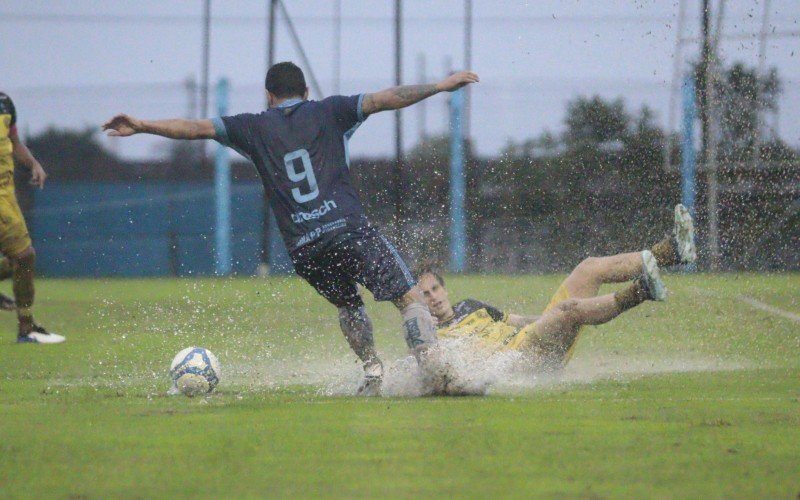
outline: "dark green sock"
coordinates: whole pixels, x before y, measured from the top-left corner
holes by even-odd
[[[625,311],[640,304],[646,300],[647,300],[647,294],[643,287],[640,279],[637,279],[627,287],[614,293],[614,299],[621,312]]]
[[[13,274],[13,267],[10,260],[3,256],[0,260],[0,280],[4,280],[10,278]]]
[[[35,254],[30,255],[16,259],[16,264],[13,276],[13,289],[16,302],[20,329],[20,334],[26,334],[30,329],[33,324],[32,309],[35,291],[34,285],[35,267]]]
[[[656,258],[657,264],[661,267],[671,266],[679,263],[679,256],[676,250],[675,245],[674,238],[670,236],[666,236],[664,239],[654,245],[651,249],[652,254]]]

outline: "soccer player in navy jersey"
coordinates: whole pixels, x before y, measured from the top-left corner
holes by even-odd
[[[374,345],[373,328],[357,288],[357,282],[369,289],[376,300],[392,302],[401,312],[407,345],[422,363],[423,370],[436,376],[437,368],[430,349],[436,342],[434,322],[424,301],[414,287],[416,281],[394,247],[367,219],[349,172],[348,140],[369,115],[382,111],[401,109],[441,92],[448,92],[479,81],[478,75],[468,71],[458,72],[435,84],[400,86],[378,92],[347,96],[332,96],[320,101],[308,100],[308,90],[302,70],[291,62],[281,62],[269,68],[265,80],[269,109],[263,112],[199,120],[175,119],[149,121],[119,114],[103,125],[109,136],[129,136],[141,132],[176,139],[214,139],[235,149],[253,162],[261,178],[281,233],[297,273],[338,309],[340,326],[349,344],[364,364],[365,377],[357,392],[363,395],[379,395],[383,369]]]

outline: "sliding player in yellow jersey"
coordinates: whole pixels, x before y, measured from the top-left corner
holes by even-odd
[[[666,289],[659,273],[659,267],[696,261],[693,221],[687,209],[681,204],[675,208],[675,224],[672,234],[648,250],[603,257],[589,257],[579,264],[560,286],[541,316],[524,316],[505,313],[494,307],[474,299],[464,300],[454,305],[450,302],[443,278],[433,268],[423,268],[418,273],[418,285],[432,314],[437,321],[437,334],[442,338],[471,336],[480,340],[490,348],[500,350],[517,350],[530,354],[540,366],[548,368],[559,368],[568,361],[582,326],[606,323],[626,311],[648,300],[663,301],[666,297]],[[618,283],[633,280],[629,286],[613,294],[598,295],[601,284]]]
[[[21,343],[59,343],[65,341],[64,337],[48,331],[34,321],[32,310],[34,299],[34,283],[36,254],[24,219],[16,198],[14,182],[14,160],[31,170],[31,184],[42,188],[47,176],[44,170],[28,149],[19,139],[16,128],[16,111],[12,101],[6,94],[0,92],[0,251],[4,256],[0,261],[0,279],[12,278],[15,302],[7,297],[0,298],[0,307],[7,309],[16,309],[19,323],[17,341]]]

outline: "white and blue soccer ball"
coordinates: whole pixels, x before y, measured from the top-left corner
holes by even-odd
[[[201,347],[189,347],[179,352],[174,358],[171,364],[170,373],[173,383],[173,389],[189,397],[211,393],[218,384],[220,376],[220,366],[217,357],[210,351]]]

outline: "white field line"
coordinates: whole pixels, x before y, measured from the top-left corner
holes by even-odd
[[[748,296],[742,295],[736,297],[741,301],[746,303],[752,307],[790,320],[795,322],[800,323],[800,315],[774,307]]]
[[[792,321],[800,323],[800,315],[772,306],[746,295],[740,295],[735,297],[740,301],[745,303],[756,309],[776,315]],[[712,291],[693,286],[688,288],[689,290],[699,295],[703,295],[708,297],[717,298],[721,297],[721,295]]]

